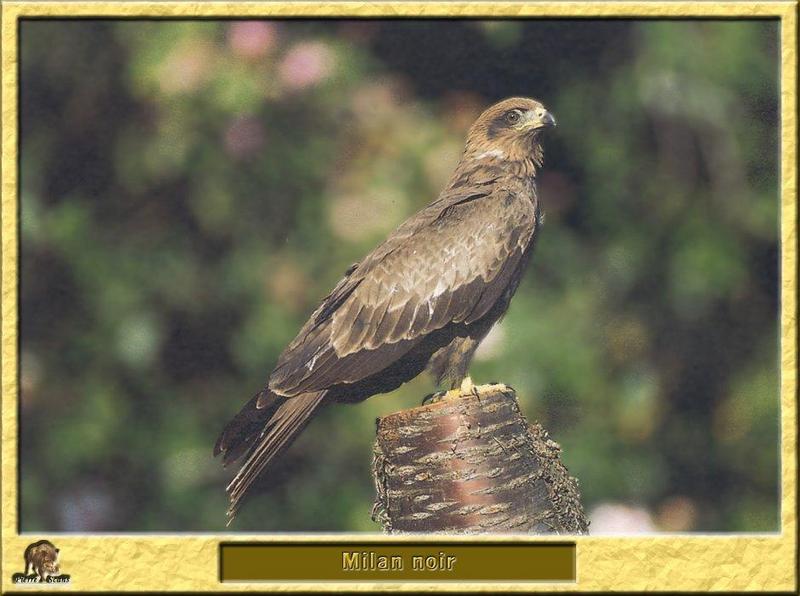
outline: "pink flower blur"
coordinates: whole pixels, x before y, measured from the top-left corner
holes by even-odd
[[[289,89],[298,90],[314,86],[328,78],[332,73],[335,63],[334,54],[328,46],[319,42],[300,42],[289,50],[279,66],[280,78]]]
[[[234,54],[246,59],[252,59],[261,58],[269,54],[277,44],[277,26],[274,22],[256,21],[241,21],[230,24],[228,31],[228,43]]]

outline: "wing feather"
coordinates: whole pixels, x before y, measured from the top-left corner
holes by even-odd
[[[493,193],[478,197],[473,192],[451,201],[437,201],[405,223],[337,285],[282,356],[270,379],[269,388],[280,395],[289,396],[326,389],[334,385],[357,382],[388,367],[428,334],[453,322],[472,322],[484,315],[506,290],[526,251],[536,225],[535,200],[497,188]]]
[[[428,327],[436,329],[441,328],[449,322],[449,318],[452,314],[453,310],[452,306],[455,292],[449,291],[444,291],[438,296],[436,307],[428,323]]]
[[[386,338],[387,343],[396,343],[403,339],[412,339],[419,336],[421,330],[416,330],[412,328],[414,317],[418,302],[417,300],[408,300],[403,306],[402,310],[399,311],[393,330]]]
[[[384,336],[388,330],[391,324],[391,320],[387,316],[391,302],[391,301],[387,299],[376,310],[376,315],[372,324],[373,335],[365,337],[364,348],[368,350],[373,350],[378,347],[379,347],[380,343],[375,341],[376,339]]]

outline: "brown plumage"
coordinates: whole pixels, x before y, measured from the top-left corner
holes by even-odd
[[[214,452],[227,464],[249,451],[249,455],[228,488],[231,500],[229,515],[232,519],[246,490],[272,459],[288,447],[322,404],[361,401],[373,395],[393,390],[428,368],[440,382],[448,377],[452,389],[462,382],[478,344],[507,309],[532,250],[541,211],[534,181],[543,157],[540,132],[556,123],[540,103],[528,98],[510,98],[488,108],[471,127],[462,157],[449,183],[436,200],[403,223],[384,242],[351,269],[322,302],[278,360],[265,388],[250,400],[219,435]]]

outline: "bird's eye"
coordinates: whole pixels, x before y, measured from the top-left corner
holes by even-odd
[[[520,119],[520,115],[518,111],[514,110],[507,113],[505,117],[506,121],[510,124],[514,124],[518,123]]]

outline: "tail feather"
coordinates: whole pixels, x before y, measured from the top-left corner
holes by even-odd
[[[223,455],[223,467],[235,461],[241,457],[264,430],[264,426],[282,402],[282,399],[267,390],[262,390],[247,402],[236,415],[225,427],[218,437],[214,449],[214,456]]]
[[[223,463],[234,461],[245,451],[251,447],[249,455],[227,488],[230,498],[230,506],[228,510],[229,523],[233,520],[245,494],[253,482],[274,458],[289,446],[309,422],[325,395],[325,391],[319,391],[286,398],[269,392],[257,394],[228,425],[220,436],[215,447],[215,454],[223,453]]]

